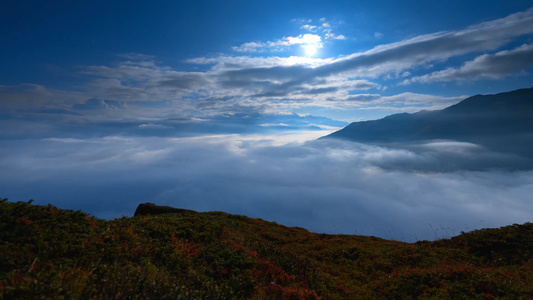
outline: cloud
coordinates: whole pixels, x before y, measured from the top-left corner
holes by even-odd
[[[237,47],[232,47],[233,52],[234,51],[241,52],[256,52],[260,49],[267,46],[267,44],[258,42],[247,42],[249,43],[245,43]]]
[[[294,100],[301,99],[299,91],[306,85],[315,85],[321,81],[337,82],[341,84],[353,80],[363,79],[367,80],[376,79],[381,77],[386,80],[400,78],[405,82],[409,82],[413,69],[422,68],[433,62],[442,62],[452,57],[483,51],[490,51],[502,46],[519,36],[533,33],[533,9],[513,14],[501,19],[486,22],[457,31],[445,31],[415,37],[403,41],[378,46],[370,50],[327,61],[321,61],[314,65],[299,64],[281,65],[274,66],[262,63],[256,66],[249,64],[240,68],[231,67],[225,68],[221,63],[217,64],[216,72],[212,72],[212,78],[219,90],[236,89],[242,95],[259,98],[284,98]],[[529,48],[525,46],[509,52],[500,52],[496,54],[485,56],[485,60],[495,61],[497,57],[502,62],[497,65],[485,63],[487,67],[494,66],[493,74],[502,74],[509,71],[516,71],[520,68],[519,59],[512,59],[515,63],[508,65],[504,63],[505,59],[509,60],[520,55],[530,57]],[[343,93],[329,93],[330,98],[338,97],[335,101],[349,100],[346,96],[350,91],[340,88],[329,90],[333,92],[343,91]]]
[[[321,37],[317,35],[313,34],[305,34],[295,37],[287,37],[279,44],[284,45],[291,45],[310,44],[320,44],[321,40]]]
[[[532,65],[533,65],[533,44],[526,44],[514,49],[501,51],[494,54],[486,54],[476,57],[474,60],[465,62],[460,68],[449,68],[445,70],[434,72],[430,74],[411,78],[404,83],[417,82],[421,82],[425,83],[441,81],[470,80],[474,80],[484,78],[498,79],[503,77],[508,76],[514,72],[521,71]]]
[[[495,49],[507,43],[514,37],[533,33],[533,8],[523,12],[516,13],[501,19],[486,22],[458,31],[451,31],[441,32],[419,36],[399,42],[378,46],[365,52],[353,54],[312,70],[310,76],[315,77],[328,76],[334,74],[345,73],[359,77],[373,77],[395,72],[397,73],[433,61],[443,61],[451,57],[478,51],[485,51]]]
[[[327,39],[328,39],[345,40],[346,38],[345,36],[341,34],[342,35],[337,35],[333,33],[327,33],[325,37]]]
[[[313,25],[306,24],[302,26],[301,27],[301,28],[309,31],[314,32],[316,31],[318,27]]]
[[[522,71],[531,63],[531,43],[511,50],[493,52],[521,36],[533,33],[533,8],[500,19],[486,22],[457,31],[446,31],[418,36],[394,43],[377,46],[369,50],[335,58],[321,59],[294,57],[237,56],[199,57],[190,59],[184,62],[194,65],[188,67],[191,71],[182,71],[155,62],[153,57],[139,54],[122,54],[122,61],[110,66],[99,65],[82,67],[76,76],[85,76],[87,83],[71,88],[79,92],[56,91],[36,86],[1,87],[0,92],[6,95],[0,104],[13,106],[24,101],[38,105],[68,101],[79,103],[94,97],[123,102],[159,102],[173,105],[169,110],[179,116],[199,117],[227,112],[234,113],[253,111],[261,112],[289,112],[293,109],[308,106],[331,108],[333,104],[341,108],[359,106],[370,110],[373,103],[376,109],[388,108],[398,110],[410,111],[423,108],[430,109],[443,107],[438,102],[449,104],[455,99],[428,95],[425,100],[418,94],[399,93],[393,96],[379,96],[379,100],[364,103],[358,102],[368,94],[377,95],[389,87],[414,82],[446,81],[455,78],[499,78]],[[330,33],[335,24],[324,19],[315,24],[308,20],[303,20],[301,25],[317,26],[317,32],[291,36],[272,42],[250,43],[241,45],[245,51],[304,45],[308,43],[328,43],[328,39],[318,34]],[[475,59],[465,63],[462,67],[437,70],[433,64],[440,66],[451,57],[460,57],[466,54],[480,55]],[[332,35],[331,38],[338,38],[342,35]]]
[[[76,104],[71,107],[75,110],[90,111],[101,110],[114,110],[123,109],[127,108],[126,104],[115,101],[109,100],[105,100],[98,98],[93,98],[85,101],[85,103],[81,104]]]
[[[158,124],[148,123],[146,124],[142,124],[138,126],[139,128],[144,129],[167,130],[171,130],[175,128],[173,127],[161,124]]]
[[[113,67],[103,66],[87,66],[79,73],[82,74],[97,77],[85,85],[85,89],[94,93],[103,98],[110,98],[125,101],[158,101],[178,98],[190,94],[210,82],[205,73],[197,72],[187,72],[177,71],[165,66],[160,66],[152,61],[123,61]]]
[[[529,221],[533,213],[529,198],[533,190],[533,173],[529,170],[489,170],[495,159],[503,162],[516,159],[490,152],[475,145],[446,141],[433,142],[410,149],[380,147],[340,141],[288,142],[296,140],[294,136],[220,135],[216,136],[181,138],[152,137],[136,138],[113,136],[97,138],[58,138],[6,141],[0,149],[0,165],[5,172],[0,173],[0,190],[14,201],[35,198],[38,204],[52,203],[64,208],[83,209],[99,217],[113,218],[132,214],[139,203],[148,201],[160,204],[205,211],[217,210],[257,217],[291,226],[301,226],[316,232],[361,234],[408,241],[439,238],[480,227],[492,227]],[[445,157],[456,167],[450,168],[440,163]],[[434,228],[443,229],[436,234]],[[467,163],[472,158],[475,164]]]
[[[334,26],[332,26],[328,21],[327,23],[325,18],[320,19],[321,23],[322,22],[324,22],[317,28],[319,29],[323,32],[324,36],[325,39],[328,40],[332,39],[335,40],[343,40],[347,38],[344,36],[345,35],[333,33],[333,30]]]
[[[310,132],[316,132],[325,129],[339,129],[348,124],[346,122],[336,121],[328,118],[279,112],[237,101],[227,99],[222,108],[219,103],[225,100],[200,103],[202,113],[195,107],[186,108],[182,100],[175,104],[171,101],[166,103],[138,102],[126,103],[98,98],[91,98],[82,103],[59,109],[42,107],[13,112],[9,111],[0,114],[0,139],[23,139],[27,138],[36,139],[53,137],[70,138],[78,138],[85,135],[90,136],[99,136],[118,135],[132,137],[154,136],[159,137],[178,137],[213,134],[258,133],[264,134],[272,131],[287,132],[297,131]],[[288,126],[263,126],[263,124],[279,124],[280,122]],[[266,111],[262,115],[257,111]]]
[[[71,91],[66,91],[54,89],[50,89],[42,85],[30,84],[24,83],[26,84],[13,85],[15,86],[0,85],[0,108],[11,109],[25,109],[38,107],[46,105],[65,105],[66,103],[79,102],[86,99],[87,96],[83,93]]]
[[[466,96],[448,97],[414,93],[410,92],[406,92],[397,95],[387,96],[371,95],[375,97],[371,103],[359,103],[364,106],[360,108],[376,109],[375,108],[395,110],[406,112],[415,112],[423,109],[426,110],[433,110],[442,109],[454,104],[466,98]],[[356,101],[360,99],[356,96],[352,101]],[[363,94],[363,101],[366,100]]]
[[[274,56],[263,57],[239,56],[220,56],[218,57],[212,57],[208,58],[204,57],[199,57],[186,60],[187,63],[203,65],[213,65],[213,67],[208,71],[215,74],[229,70],[235,70],[249,68],[264,68],[286,66],[304,65],[305,66],[314,67],[326,64],[334,60],[326,58],[326,59],[295,56],[286,57]]]
[[[270,41],[265,43],[259,42],[251,42],[245,43],[237,47],[233,47],[232,50],[238,52],[259,52],[267,50],[272,51],[282,51],[286,49],[283,47],[289,47],[293,45],[314,45],[319,48],[322,47],[321,38],[319,35],[313,34],[301,34],[295,37],[291,36],[285,37],[282,39],[275,41]]]
[[[312,24],[314,20],[310,19],[293,19],[292,21],[302,25],[299,28],[311,33],[302,34],[295,36],[290,36],[284,37],[275,41],[270,41],[262,42],[256,41],[244,43],[239,46],[232,47],[232,51],[241,52],[254,53],[268,51],[284,51],[290,49],[290,46],[297,45],[304,47],[311,45],[317,48],[323,48],[323,40],[342,40],[346,39],[345,35],[333,33],[334,26],[327,22],[325,18],[321,18],[319,23]]]

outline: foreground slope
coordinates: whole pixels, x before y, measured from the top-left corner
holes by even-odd
[[[412,114],[405,113],[393,115],[377,120],[352,123],[344,128],[329,135],[325,138],[337,138],[366,143],[392,143],[413,142],[438,139],[453,140],[478,144],[497,151],[509,152],[527,156],[533,158],[533,150],[530,146],[533,142],[533,88],[492,95],[475,95],[443,110],[429,111],[423,111]]]
[[[478,230],[449,239],[432,242],[425,241],[412,244],[361,236],[315,234],[301,228],[291,228],[257,219],[217,212],[199,213],[192,211],[156,207],[157,215],[145,210],[134,217],[107,221],[97,219],[79,211],[63,210],[50,205],[38,206],[23,202],[12,203],[2,199],[0,206],[0,299],[60,298],[115,299],[151,298],[156,299],[361,299],[384,298],[515,299],[533,297],[533,224],[514,225],[498,229]]]

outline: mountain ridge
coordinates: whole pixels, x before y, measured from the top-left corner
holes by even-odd
[[[515,153],[533,158],[533,151],[526,146],[529,142],[533,142],[533,88],[529,88],[491,95],[476,95],[468,98],[456,104],[440,110],[395,114],[378,120],[354,122],[342,129],[324,137],[321,139],[336,138],[365,143],[376,143],[415,142],[431,140],[453,140],[477,144],[498,151]]]

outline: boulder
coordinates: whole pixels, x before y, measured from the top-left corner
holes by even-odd
[[[186,213],[196,213],[195,211],[184,209],[175,208],[168,206],[159,206],[152,203],[140,203],[135,212],[134,216],[149,215],[155,215],[171,213],[183,214]]]

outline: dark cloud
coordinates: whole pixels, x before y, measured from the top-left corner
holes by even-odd
[[[115,99],[125,101],[159,101],[179,98],[194,92],[195,90],[208,84],[209,82],[205,73],[193,72],[182,72],[174,70],[169,67],[157,65],[154,61],[148,60],[130,60],[121,62],[113,66],[88,66],[78,73],[95,77],[83,87],[87,90],[101,97]],[[138,58],[145,58],[142,54]]]
[[[252,68],[236,70],[226,71],[218,76],[224,80],[222,81],[228,81],[271,80],[292,80],[300,77],[308,73],[309,69],[303,66],[287,66],[285,67],[279,66],[275,67],[263,68]]]
[[[337,87],[323,87],[325,88],[320,88],[310,89],[302,92],[303,94],[312,95],[322,94],[334,92],[338,91],[339,88]]]
[[[382,98],[380,95],[376,94],[357,94],[359,95],[354,95],[349,97],[347,100],[351,101],[360,102],[369,102],[377,100]]]
[[[15,86],[0,85],[0,108],[9,109],[30,109],[47,105],[61,105],[81,102],[81,101],[88,98],[83,93],[46,88],[45,86],[25,83],[24,84],[14,85]]]
[[[196,74],[184,74],[180,75],[176,75],[169,79],[158,82],[159,87],[167,87],[180,89],[186,91],[192,91],[197,88],[207,83],[207,80],[205,80],[204,76]]]
[[[4,171],[0,176],[0,190],[15,201],[36,198],[38,203],[51,203],[67,208],[84,209],[95,215],[108,218],[132,215],[137,204],[146,201],[203,211],[218,210],[258,217],[292,226],[300,226],[318,232],[374,235],[386,238],[407,240],[439,238],[476,228],[502,225],[530,221],[533,213],[529,198],[533,190],[533,173],[529,170],[517,171],[487,167],[496,161],[513,163],[517,158],[491,152],[476,145],[446,141],[440,141],[400,148],[380,147],[334,140],[280,145],[273,143],[281,137],[234,135],[221,135],[208,137],[170,138],[158,137],[132,138],[116,136],[79,139],[72,138],[6,141],[0,149],[0,165]],[[477,168],[468,162],[473,159]]]

